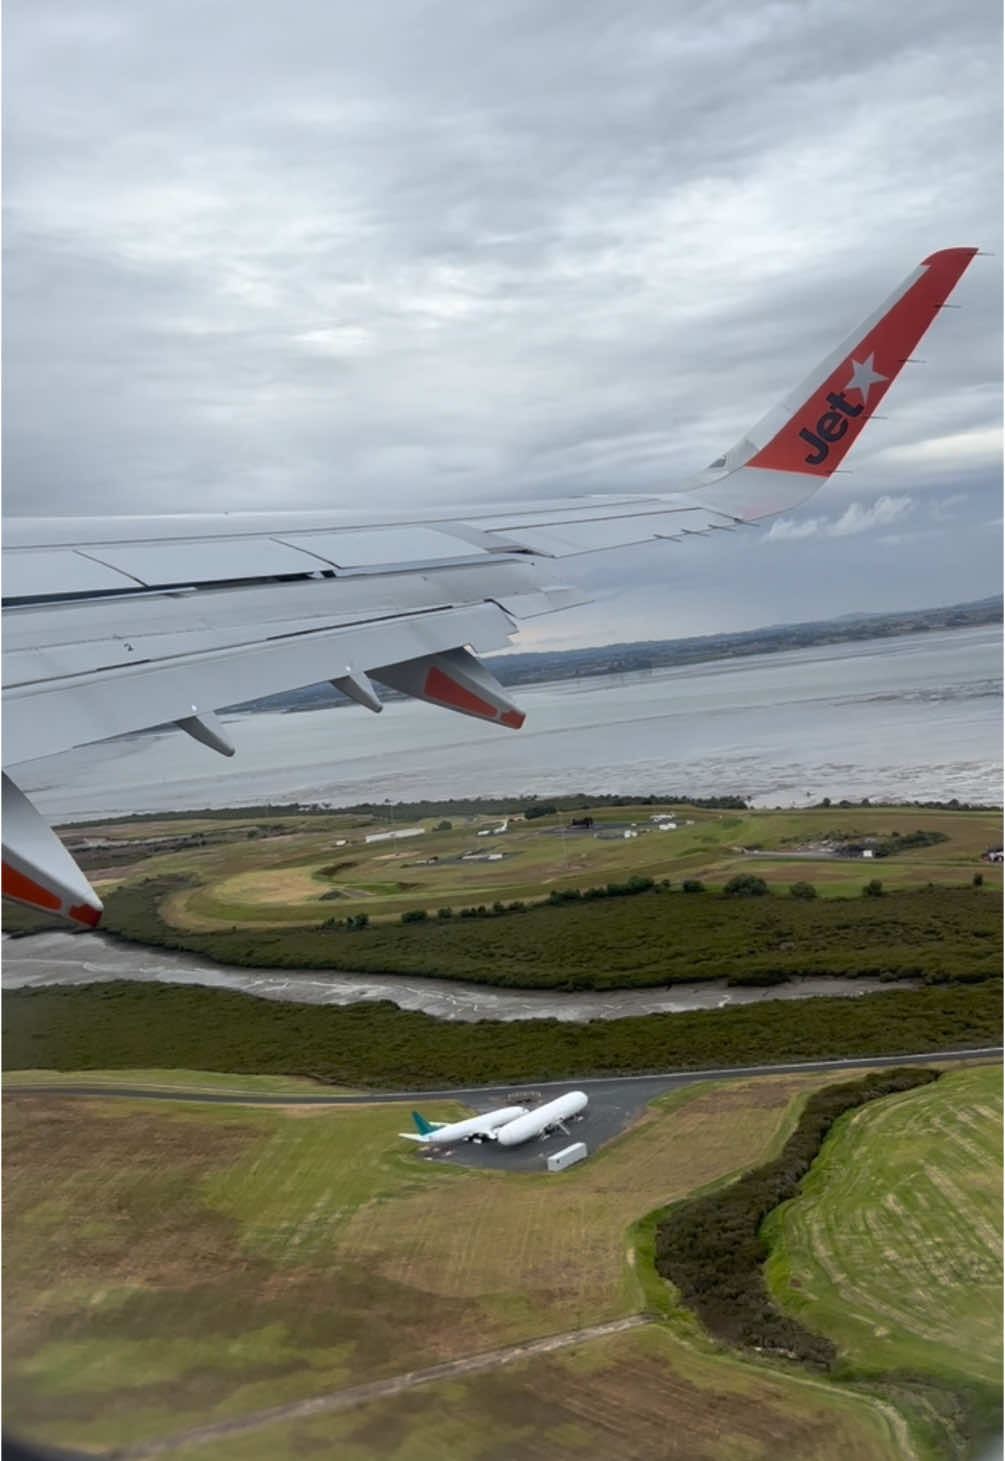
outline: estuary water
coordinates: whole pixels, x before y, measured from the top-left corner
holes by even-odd
[[[120,944],[99,934],[48,933],[3,941],[2,985],[5,990],[129,979],[145,982],[193,984],[232,990],[274,1000],[311,1004],[347,1005],[362,1001],[390,1001],[402,1009],[423,1011],[440,1019],[464,1021],[550,1018],[573,1022],[736,1006],[777,999],[802,999],[818,996],[856,996],[882,989],[917,987],[918,981],[899,981],[893,985],[874,979],[829,978],[795,979],[774,988],[728,987],[725,980],[653,988],[574,993],[497,989],[469,982],[400,975],[373,975],[325,971],[255,970],[221,967],[188,954]]]
[[[620,792],[689,795],[740,794],[763,806],[801,805],[822,798],[1002,802],[1002,630],[998,625],[788,651],[659,671],[517,687],[511,692],[528,714],[524,729],[515,733],[413,701],[390,702],[379,718],[356,706],[293,714],[238,714],[226,718],[238,755],[228,761],[176,731],[104,743],[19,767],[18,781],[49,819],[68,821],[133,812],[293,802],[338,804],[495,795]]]

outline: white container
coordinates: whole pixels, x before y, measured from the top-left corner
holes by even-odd
[[[549,1172],[559,1172],[586,1158],[589,1153],[586,1144],[582,1142],[576,1142],[558,1152],[548,1156],[547,1161],[547,1168]]]

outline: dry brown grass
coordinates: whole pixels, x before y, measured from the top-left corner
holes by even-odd
[[[465,1380],[431,1385],[345,1414],[270,1425],[231,1440],[187,1447],[176,1453],[178,1461],[271,1461],[275,1457],[339,1456],[407,1461],[618,1461],[796,1461],[887,1461],[895,1455],[906,1461],[914,1454],[899,1418],[857,1398],[720,1358],[696,1354],[662,1330],[646,1330],[591,1341],[572,1351],[518,1363]]]

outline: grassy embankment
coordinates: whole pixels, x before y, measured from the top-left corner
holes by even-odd
[[[1002,1077],[1000,1068],[984,1067],[946,1073],[936,1085],[861,1108],[838,1122],[796,1199],[776,1210],[763,1230],[771,1249],[764,1275],[776,1302],[792,1315],[839,1346],[839,1375],[861,1379],[898,1375],[903,1382],[948,1387],[961,1394],[979,1429],[1000,1428],[1002,1359]]]
[[[289,1096],[293,1098],[316,1095],[319,1089],[317,1082],[308,1077],[224,1073],[170,1068],[158,1069],[61,1070],[36,1068],[3,1071],[3,1088],[17,1090],[41,1087],[132,1087],[146,1091],[236,1097],[262,1097]],[[351,1095],[366,1094],[364,1090],[325,1083],[325,1095]]]
[[[874,1071],[851,1081],[836,1082],[809,1096],[798,1123],[779,1155],[718,1191],[693,1197],[668,1209],[655,1229],[655,1266],[660,1274],[678,1288],[682,1300],[716,1338],[758,1353],[791,1358],[813,1368],[830,1370],[837,1353],[833,1343],[777,1308],[764,1284],[763,1264],[769,1250],[760,1235],[761,1225],[775,1209],[795,1195],[835,1121],[846,1112],[881,1097],[914,1089],[938,1079],[938,1070],[916,1066]]]
[[[634,1130],[561,1177],[479,1171],[426,1162],[396,1137],[405,1108],[282,1110],[106,1102],[27,1093],[7,1102],[4,1145],[7,1263],[6,1420],[19,1433],[73,1446],[125,1445],[504,1344],[636,1312],[647,1300],[625,1229],[651,1208],[772,1155],[790,1131],[802,1099],[828,1077],[780,1077],[693,1087],[657,1103]],[[481,1457],[504,1441],[530,1457],[649,1456],[672,1406],[680,1456],[723,1454],[885,1458],[893,1448],[898,1418],[874,1399],[715,1353],[698,1336],[660,1331],[598,1341],[550,1358],[385,1401],[347,1415],[283,1424],[183,1455],[262,1458],[319,1448],[347,1457]],[[444,1101],[429,1113],[447,1119],[458,1109]]]

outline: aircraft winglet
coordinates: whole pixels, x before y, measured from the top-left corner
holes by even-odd
[[[726,455],[714,463],[691,488],[692,497],[748,521],[794,507],[811,495],[837,469],[883,399],[977,252],[976,248],[950,248],[929,255],[912,274]]]

